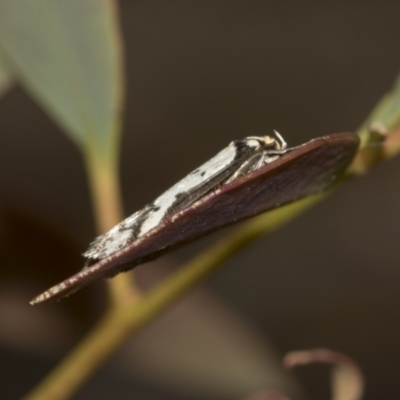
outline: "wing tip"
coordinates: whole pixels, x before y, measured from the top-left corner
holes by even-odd
[[[60,282],[62,283],[57,284],[34,298],[28,303],[31,305],[35,305],[47,302],[62,297],[66,296],[68,293],[68,289],[70,289],[70,285],[69,285],[64,282]]]

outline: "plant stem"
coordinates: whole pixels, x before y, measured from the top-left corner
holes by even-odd
[[[118,174],[118,166],[117,157],[103,157],[99,156],[100,152],[96,151],[89,151],[86,160],[86,168],[91,190],[92,200],[94,207],[95,219],[98,233],[103,233],[113,227],[123,219],[122,205]],[[121,274],[114,278],[107,281],[111,303],[115,305],[121,302],[124,302],[127,296],[135,295],[135,298],[139,293],[132,293],[136,290],[133,286],[133,273]]]

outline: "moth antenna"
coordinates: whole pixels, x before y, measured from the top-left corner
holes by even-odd
[[[279,133],[277,130],[273,130],[275,137],[276,137],[281,148],[283,150],[287,148],[287,144],[285,140],[283,138]]]

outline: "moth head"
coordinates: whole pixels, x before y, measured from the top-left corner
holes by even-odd
[[[251,147],[257,148],[261,148],[265,150],[283,150],[287,148],[287,144],[281,135],[274,129],[274,136],[268,136],[268,135],[260,137],[246,137],[246,144]]]

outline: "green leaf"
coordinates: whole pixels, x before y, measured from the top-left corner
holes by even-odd
[[[23,86],[34,96],[65,131],[83,150],[94,150],[108,156],[118,147],[122,93],[122,48],[115,2],[110,0],[0,0],[0,46],[12,68],[12,72]]]

